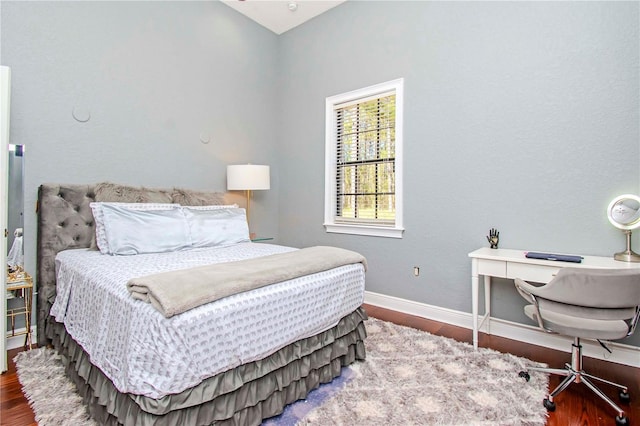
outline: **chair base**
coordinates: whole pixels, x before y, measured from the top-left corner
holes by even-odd
[[[592,391],[603,400],[609,404],[617,413],[616,422],[617,425],[627,425],[628,421],[624,411],[597,387],[591,382],[594,380],[616,387],[620,390],[619,396],[622,402],[629,402],[628,387],[586,373],[582,368],[582,347],[580,343],[580,338],[575,337],[572,347],[572,365],[566,364],[564,369],[547,368],[537,367],[530,367],[525,371],[521,372],[520,376],[525,378],[528,382],[529,378],[528,371],[534,371],[565,376],[565,378],[548,396],[544,401],[544,406],[550,411],[554,411],[555,407],[554,398],[568,387],[572,383],[583,383]]]

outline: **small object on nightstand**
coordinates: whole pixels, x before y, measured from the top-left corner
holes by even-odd
[[[496,228],[491,228],[489,234],[486,238],[490,244],[490,248],[494,249],[498,249],[499,237],[499,233]]]
[[[269,241],[274,239],[274,237],[257,237],[254,235],[251,239],[252,242],[256,242]]]

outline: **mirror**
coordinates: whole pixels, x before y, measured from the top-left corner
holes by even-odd
[[[640,197],[630,194],[626,194],[617,197],[610,202],[607,211],[608,218],[611,224],[617,228],[622,229],[626,236],[626,250],[622,252],[613,254],[615,260],[630,262],[640,262],[640,255],[632,251],[631,246],[631,231],[636,228],[640,227]]]
[[[8,278],[12,280],[20,279],[24,277],[24,257],[23,240],[24,210],[23,212],[24,200],[23,182],[24,172],[24,146],[10,144],[9,147],[7,170],[8,175],[7,188],[7,246],[8,250],[7,257]],[[14,295],[11,291],[7,291],[7,299],[12,299]]]
[[[23,239],[24,215],[24,162],[25,146],[10,144],[7,159],[7,250],[7,281],[18,281],[25,278]],[[9,319],[6,324],[6,335],[11,337],[23,334],[19,331],[26,328],[27,324],[24,310],[25,302],[24,290],[6,290],[6,313]]]
[[[8,238],[7,245],[8,249],[7,262],[10,273],[15,272],[20,273],[23,269],[23,262],[24,254],[22,240],[23,242],[24,210],[24,193],[23,188],[24,166],[24,155],[25,149],[24,145],[17,145],[9,144],[8,167],[8,179],[7,188],[8,192],[7,219]]]

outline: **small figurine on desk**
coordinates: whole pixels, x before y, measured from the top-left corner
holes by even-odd
[[[498,248],[499,238],[499,233],[496,228],[491,228],[489,234],[486,238],[490,244],[490,248],[492,249],[496,249]]]

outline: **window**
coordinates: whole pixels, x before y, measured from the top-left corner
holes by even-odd
[[[403,78],[362,89],[326,98],[325,218],[325,227],[327,232],[354,234],[401,238],[403,233],[402,220],[402,126]]]

